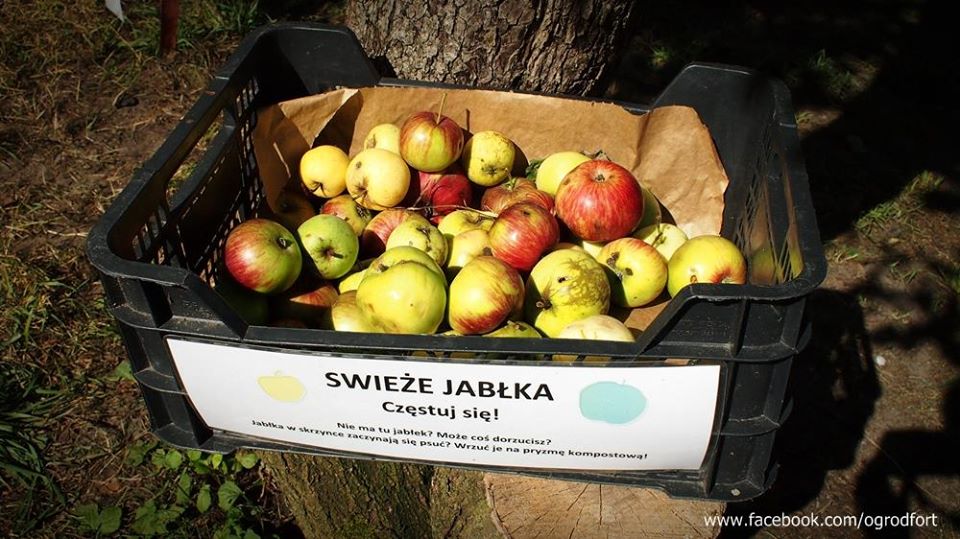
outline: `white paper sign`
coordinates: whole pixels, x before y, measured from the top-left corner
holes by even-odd
[[[408,459],[495,466],[592,470],[698,469],[705,457],[713,424],[719,381],[719,365],[638,367],[540,366],[444,363],[424,361],[370,359],[262,350],[167,339],[176,367],[191,401],[209,428],[334,450]]]

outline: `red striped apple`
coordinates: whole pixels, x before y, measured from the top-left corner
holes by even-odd
[[[281,295],[272,297],[270,302],[271,312],[275,319],[285,320],[297,320],[309,327],[319,327],[332,305],[336,302],[339,295],[335,286],[328,282],[320,281],[318,282],[312,279],[302,279]]]
[[[718,235],[702,235],[690,239],[678,248],[670,259],[668,266],[668,290],[671,296],[675,296],[683,288],[693,283],[742,284],[746,282],[747,270],[745,260],[738,247],[732,242]]]
[[[266,294],[278,294],[291,287],[299,276],[302,266],[300,247],[294,235],[279,223],[261,218],[242,222],[229,233],[224,246],[224,260],[226,268],[236,283],[251,290]]]
[[[619,306],[632,308],[648,304],[661,294],[667,282],[667,262],[657,250],[641,240],[629,237],[615,240],[606,244],[600,251],[597,257],[598,261],[606,267],[611,287],[611,300]]]
[[[459,167],[453,166],[440,173],[419,172],[419,182],[420,200],[430,207],[431,221],[436,224],[446,215],[458,209],[470,206],[473,199],[473,194],[470,181]]]
[[[529,271],[538,261],[544,253],[550,250],[559,239],[559,226],[552,214],[540,206],[529,203],[520,203],[509,207],[500,213],[489,232],[490,245],[493,255],[520,271]]]
[[[407,209],[399,208],[390,208],[375,215],[364,229],[361,235],[361,252],[366,259],[378,256],[383,253],[390,235],[397,226],[409,219],[424,223],[430,223],[423,216]]]
[[[581,164],[566,175],[558,188],[555,200],[557,215],[577,237],[589,241],[609,241],[629,235],[643,218],[644,198],[640,184],[629,170],[611,161],[596,159]]]
[[[532,181],[525,178],[514,177],[496,186],[486,189],[481,199],[480,206],[482,210],[493,212],[498,214],[509,206],[522,202],[528,202],[539,205],[550,212],[554,211],[554,201],[552,196],[545,192],[537,189]]]
[[[326,201],[321,208],[320,213],[322,214],[333,215],[340,218],[349,224],[358,237],[361,235],[364,229],[373,217],[372,212],[368,209],[356,203],[350,195],[345,194],[333,198]]]
[[[517,271],[502,261],[492,256],[480,256],[465,265],[450,284],[448,312],[448,321],[452,329],[464,335],[481,334],[493,331],[512,315],[519,312],[522,306],[524,291],[523,281]]]
[[[400,128],[399,148],[401,157],[416,170],[428,172],[438,172],[444,170],[460,158],[464,145],[463,130],[455,121],[439,113],[423,111],[410,115]]]

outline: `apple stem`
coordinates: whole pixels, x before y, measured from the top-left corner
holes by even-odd
[[[439,124],[441,120],[443,107],[444,107],[445,99],[447,94],[444,92],[441,97],[440,105],[436,114],[436,123]]]

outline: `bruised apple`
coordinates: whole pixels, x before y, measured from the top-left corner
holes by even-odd
[[[536,264],[532,270],[525,286],[524,319],[549,337],[557,337],[563,328],[575,321],[597,314],[606,314],[609,308],[610,296],[610,286],[602,266],[592,257],[584,251],[575,249],[552,251]]]

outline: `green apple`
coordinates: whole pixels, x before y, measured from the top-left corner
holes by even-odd
[[[571,151],[562,151],[550,155],[542,161],[537,170],[535,182],[537,189],[547,192],[552,196],[555,196],[560,183],[567,174],[579,165],[591,159],[579,152]]]
[[[693,283],[740,284],[746,283],[747,271],[746,262],[738,247],[732,242],[718,235],[702,235],[690,239],[678,248],[668,263],[668,279],[667,288],[672,298],[683,288]]]
[[[356,290],[365,275],[366,270],[364,269],[349,274],[341,279],[337,287],[340,294],[353,290]]]
[[[377,258],[372,261],[365,271],[365,275],[373,273],[382,273],[394,265],[406,261],[412,261],[424,265],[442,277],[444,277],[444,272],[431,256],[422,250],[411,246],[398,246],[387,250]]]
[[[661,294],[667,282],[667,262],[659,252],[644,241],[634,238],[623,238],[607,243],[599,253],[598,260],[606,267],[611,287],[611,298],[614,303],[622,307],[638,307],[648,304]]]
[[[357,259],[359,252],[359,240],[353,229],[347,222],[340,218],[332,215],[321,214],[313,217],[304,222],[296,231],[301,245],[311,261],[313,270],[319,275],[326,279],[336,279],[348,273],[352,268]]]
[[[513,268],[504,262],[492,256],[480,256],[467,263],[451,282],[449,292],[448,321],[451,328],[465,335],[484,334],[494,330],[512,315],[521,311],[524,297],[524,285],[520,274]]]
[[[419,222],[415,220],[407,220],[397,226],[390,235],[386,244],[386,249],[402,246],[410,246],[421,250],[430,255],[433,260],[441,267],[446,263],[448,249],[447,242],[443,234],[434,226],[428,222]]]
[[[631,236],[642,240],[653,247],[662,254],[665,260],[669,261],[673,254],[688,238],[686,234],[677,226],[669,223],[661,223],[653,225],[649,225],[638,230]]]
[[[610,296],[610,286],[602,265],[584,251],[575,249],[565,249],[552,252],[543,257],[532,269],[526,284],[526,294],[524,306],[525,320],[549,337],[555,337],[571,322],[597,314],[606,314],[609,308]]]
[[[469,179],[476,184],[487,187],[496,185],[509,178],[514,162],[516,150],[513,142],[503,134],[495,131],[488,130],[475,133],[466,143],[462,152],[461,161]]]
[[[339,331],[357,332],[364,333],[377,333],[381,331],[375,325],[371,324],[363,314],[356,302],[357,291],[353,290],[341,294],[330,310],[325,327]]]
[[[374,326],[386,333],[399,334],[423,334],[436,332],[443,320],[447,301],[446,281],[442,272],[431,259],[432,266],[410,260],[403,260],[381,271],[373,271],[373,264],[356,290],[356,301],[360,311],[369,324]]]
[[[534,327],[523,321],[507,321],[503,326],[483,336],[487,337],[518,338],[542,338],[542,336]]]
[[[480,229],[476,229],[463,232],[449,239],[449,252],[448,259],[446,263],[447,274],[452,277],[456,275],[460,269],[472,260],[480,256],[487,255],[492,255],[489,239],[489,235],[487,231]]]
[[[489,232],[496,219],[496,215],[490,214],[475,210],[466,210],[462,209],[453,211],[442,218],[438,226],[439,231],[448,239],[452,238],[461,233],[469,230],[480,229]]]

